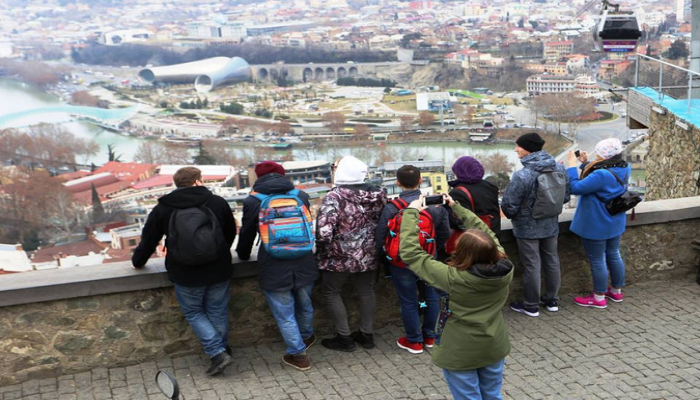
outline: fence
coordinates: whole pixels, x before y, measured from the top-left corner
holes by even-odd
[[[656,96],[655,101],[660,104],[670,100],[674,100],[679,101],[686,100],[685,104],[686,110],[689,114],[693,110],[700,110],[700,72],[695,72],[661,60],[640,54],[638,54],[634,74],[634,87],[637,89],[649,88],[654,90]],[[674,102],[679,106],[678,102]]]

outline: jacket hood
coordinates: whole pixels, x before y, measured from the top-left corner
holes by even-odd
[[[364,162],[352,156],[348,155],[343,157],[338,163],[334,175],[334,185],[345,185],[360,184],[364,182],[367,177],[368,167]]]
[[[554,169],[556,166],[556,160],[548,153],[544,151],[539,151],[530,154],[522,158],[521,162],[525,168],[529,168],[539,172],[549,168]]]
[[[359,204],[369,207],[378,203],[382,203],[383,199],[382,193],[380,189],[376,187],[368,185],[362,185],[361,189],[357,187],[336,187],[335,190],[337,190],[340,196],[344,198],[347,201],[352,203]]]
[[[207,188],[203,186],[191,186],[189,187],[179,188],[164,196],[158,199],[159,204],[177,209],[181,209],[200,206],[207,202],[214,194]]]
[[[284,193],[294,189],[294,184],[289,179],[282,175],[277,173],[269,173],[256,180],[252,189],[253,191],[265,194],[278,193]]]
[[[478,264],[474,265],[467,270],[479,283],[474,286],[476,291],[487,292],[507,286],[510,282],[510,275],[513,273],[514,267],[512,263],[509,259],[503,259],[492,265]]]

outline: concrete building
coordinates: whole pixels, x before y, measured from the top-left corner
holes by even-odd
[[[599,88],[595,80],[588,76],[583,75],[576,77],[569,75],[562,76],[552,75],[535,75],[527,78],[527,90],[529,94],[534,96],[547,93],[581,92],[587,97],[595,96],[599,92]]]
[[[133,224],[109,230],[110,232],[111,246],[115,249],[135,249],[140,241],[142,229],[141,224]]]
[[[555,41],[551,42],[546,42],[544,45],[544,58],[549,61],[556,61],[561,57],[573,54],[574,46],[572,41]]]
[[[104,33],[101,38],[103,44],[111,46],[116,46],[124,43],[145,42],[154,34],[150,31],[142,29],[131,29],[129,30],[117,30]]]
[[[243,59],[239,57],[227,58],[229,57],[215,57],[192,62],[163,66],[153,67],[140,70],[138,74],[139,78],[150,83],[182,84],[193,83],[197,92],[208,92],[218,87],[249,80],[251,76],[251,72],[250,65]]]

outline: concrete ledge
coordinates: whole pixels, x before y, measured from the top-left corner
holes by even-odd
[[[136,270],[127,262],[104,265],[27,272],[7,275],[0,277],[0,307],[82,297],[152,289],[173,286],[167,277],[162,257],[150,260],[144,269]],[[700,197],[642,202],[637,208],[635,221],[630,220],[628,215],[628,226],[630,227],[696,219],[700,219]],[[255,262],[255,249],[250,261],[241,261],[234,255],[234,268],[233,279],[257,276],[257,266]],[[560,228],[562,234],[569,232],[569,226],[574,214],[575,209],[565,209],[560,218]],[[502,242],[506,243],[513,242],[511,221],[503,219],[502,224]]]

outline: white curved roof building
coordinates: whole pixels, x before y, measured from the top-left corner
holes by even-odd
[[[229,57],[216,57],[192,62],[142,69],[138,75],[145,82],[155,83],[159,82],[176,84],[193,83],[197,92],[208,92],[218,87],[249,80],[251,76],[251,72],[249,64],[243,59],[239,57],[227,58]]]

